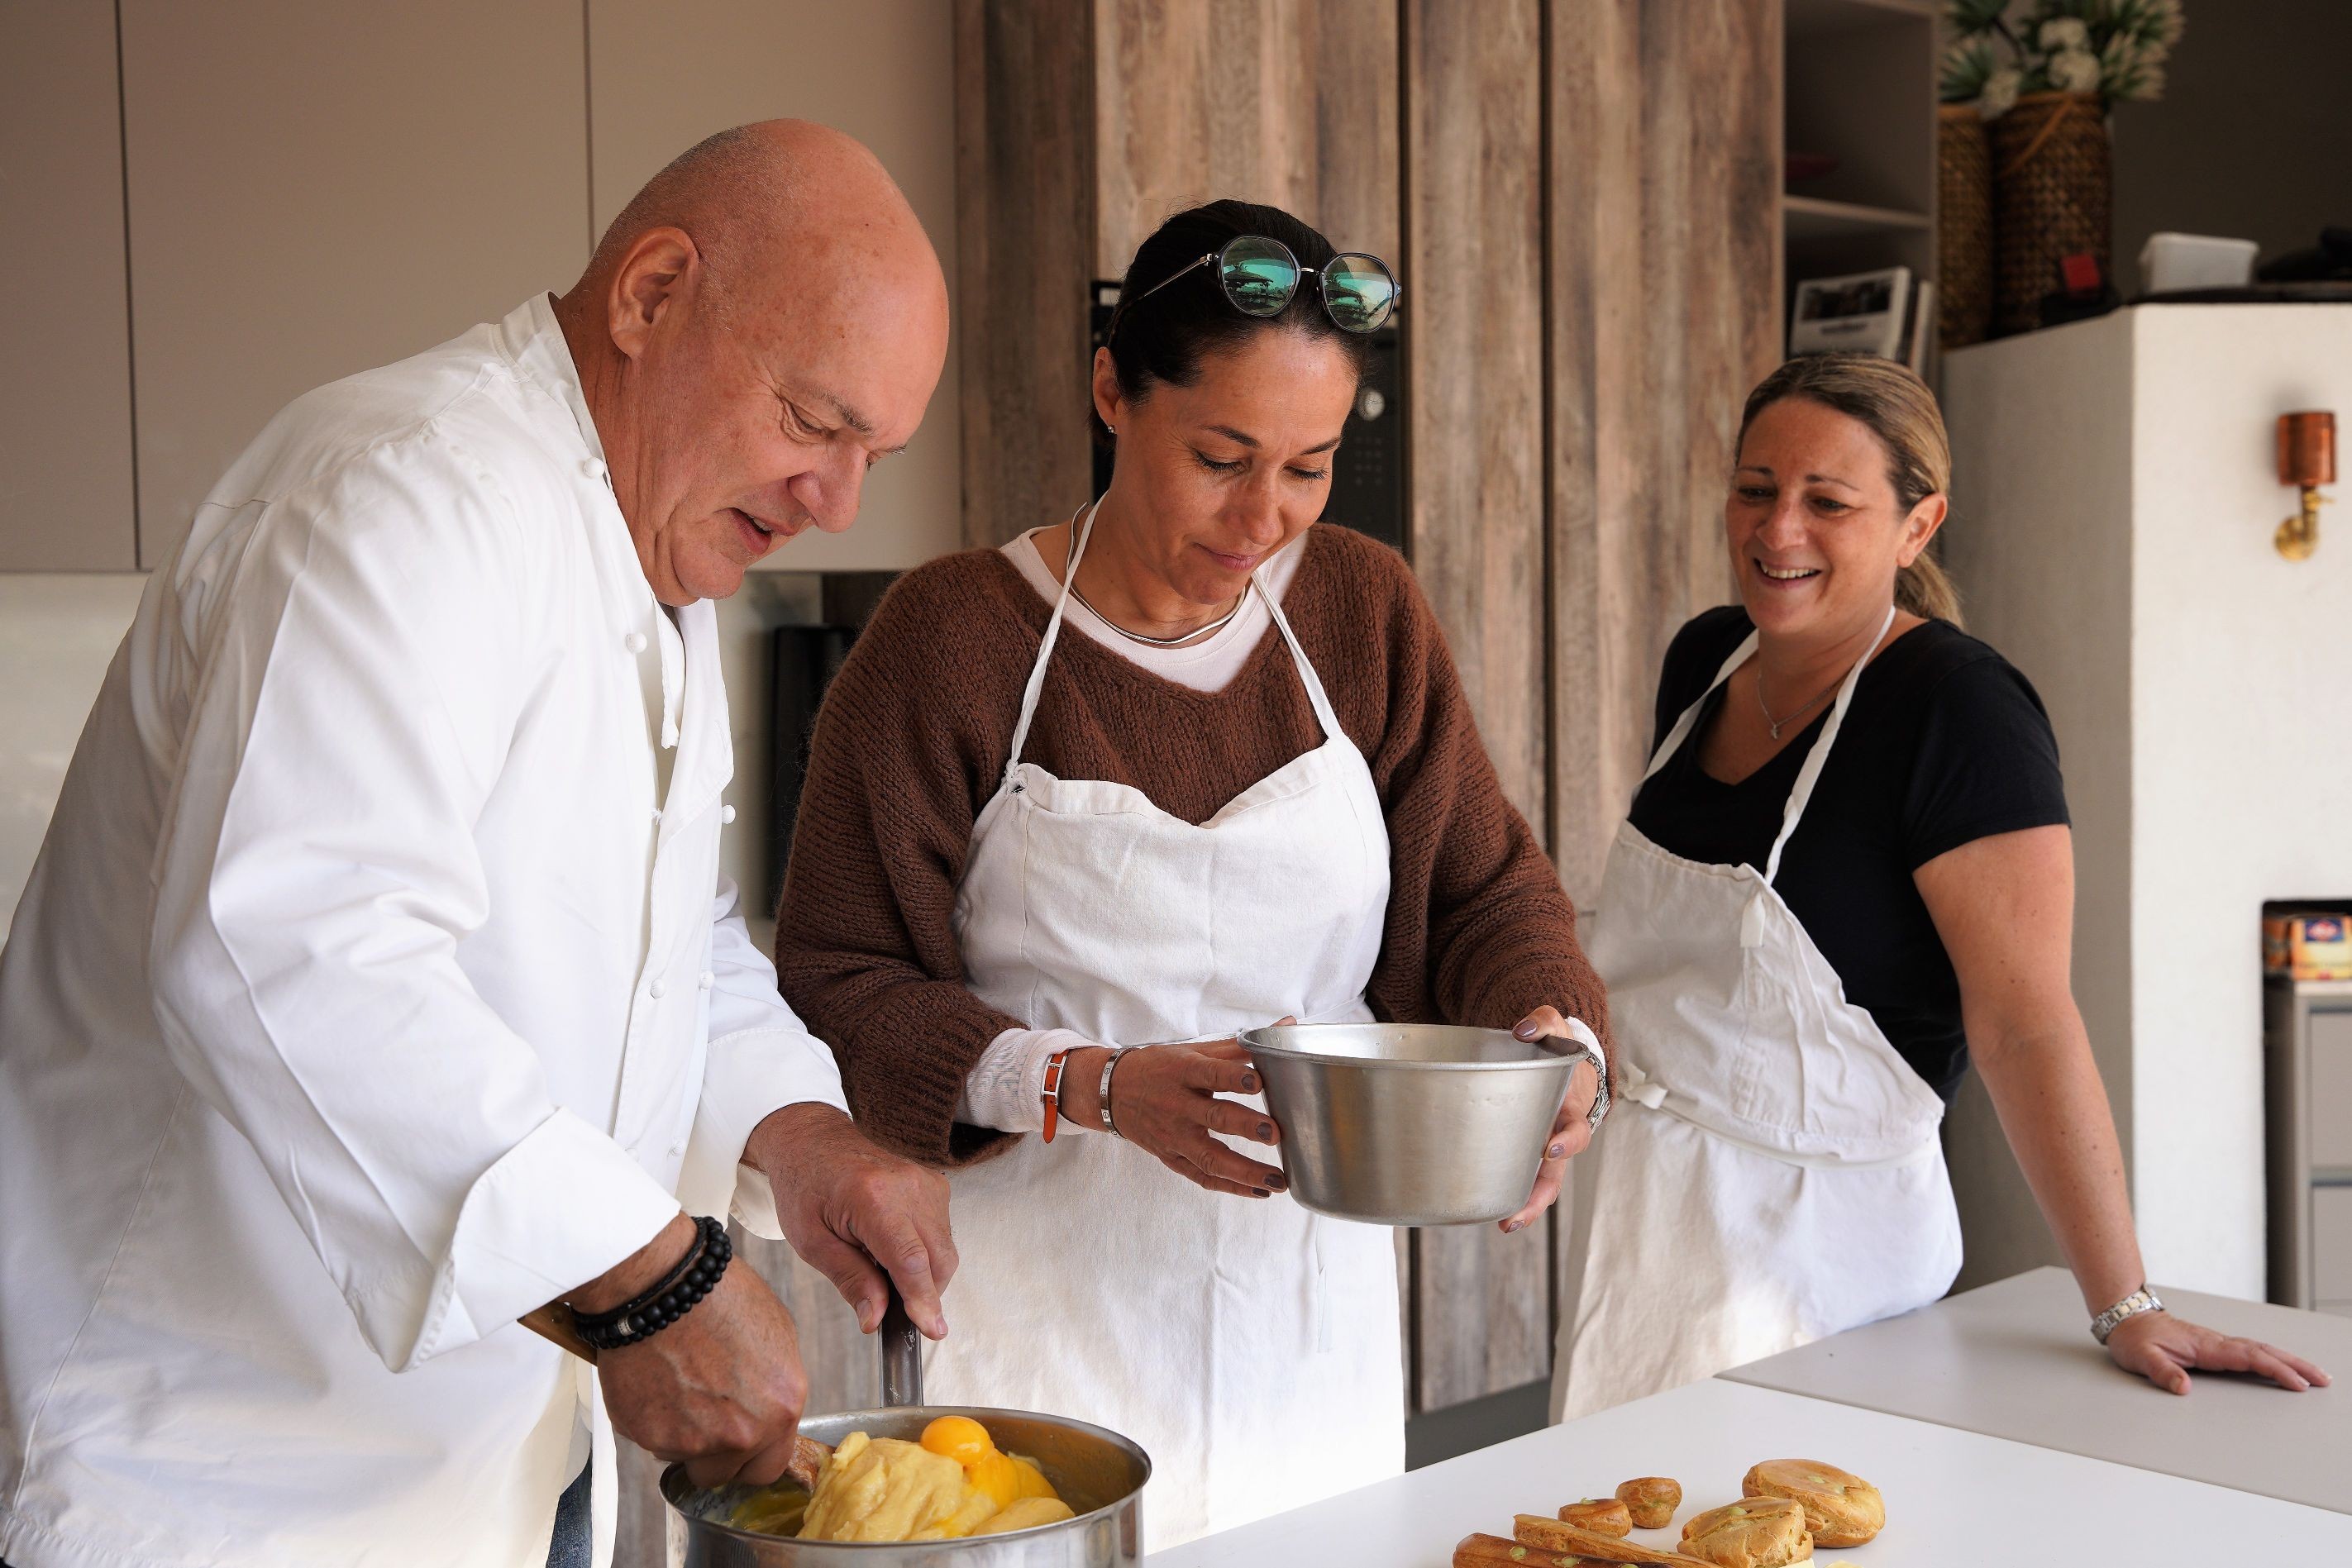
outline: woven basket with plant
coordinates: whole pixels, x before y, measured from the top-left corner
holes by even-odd
[[[2084,252],[2096,257],[2103,277],[2112,274],[2112,162],[2105,115],[2115,102],[2154,99],[2163,93],[2165,65],[2183,29],[2181,0],[1951,0],[1947,11],[1948,46],[1940,92],[1947,104],[1973,103],[1990,128],[1994,273],[1993,330],[2001,334],[2039,327],[2042,299],[2059,287],[2059,260]]]

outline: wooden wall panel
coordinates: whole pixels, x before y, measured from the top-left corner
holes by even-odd
[[[961,351],[964,538],[971,545],[999,545],[1031,527],[1060,517],[1087,493],[1090,473],[1086,289],[1092,277],[1096,204],[1094,8],[1089,0],[956,0],[958,298],[963,307]]]
[[[1543,834],[1548,790],[1543,282],[1541,14],[1537,0],[1492,0],[1476,7],[1475,25],[1451,0],[1408,0],[1405,10],[1407,235],[1404,263],[1407,403],[1411,427],[1410,546],[1416,571],[1446,632],[1489,752],[1509,796]],[[1415,1408],[1433,1409],[1547,1375],[1550,1353],[1549,1222],[1508,1238],[1487,1226],[1424,1230],[1417,1237]]]
[[[1391,0],[1219,0],[1171,5],[1163,0],[1097,0],[1096,102],[1099,190],[1094,258],[1097,277],[1118,279],[1139,244],[1173,211],[1227,196],[1280,204],[1325,232],[1338,246],[1394,257],[1399,247],[1397,9]]]
[[[1610,837],[1626,810],[1646,758],[1659,664],[1673,633],[1688,616],[1732,595],[1719,524],[1738,412],[1746,392],[1780,358],[1780,0],[1692,0],[1668,7],[1630,0],[1551,0],[1549,272],[1551,580],[1554,855],[1580,908],[1592,907]]]

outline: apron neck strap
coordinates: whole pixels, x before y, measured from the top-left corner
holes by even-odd
[[[1783,824],[1773,844],[1763,873],[1768,886],[1774,882],[1786,846],[1798,827],[1850,707],[1862,675],[1895,621],[1896,608],[1891,604],[1874,639],[1856,662],[1842,684],[1827,723],[1809,752],[1785,808]]]
[[[1768,885],[1775,880],[1785,847],[1797,829],[1851,704],[1861,675],[1895,622],[1896,609],[1891,604],[1874,639],[1844,678],[1827,722],[1807,756],[1785,808],[1782,824],[1770,850],[1763,875]],[[1643,778],[1644,783],[1662,769],[1687,740],[1708,697],[1757,652],[1761,634],[1753,631],[1727,659],[1704,692],[1685,710],[1657,750]]]
[[[1100,503],[1099,497],[1075,520],[1074,533],[1056,601],[1024,692],[1003,776],[1006,787],[1013,783],[1039,703],[1047,666],[1065,621],[1072,589]],[[1313,710],[1327,741],[1341,733],[1336,715],[1323,685],[1279,604],[1252,572],[1247,587],[1263,600],[1292,654]]]
[[[1015,780],[1025,743],[1034,717],[1051,654],[1065,621],[1072,587],[1100,501],[1098,497],[1074,522],[1072,540],[1066,559],[1060,591],[1026,685],[1003,775],[1007,788]]]

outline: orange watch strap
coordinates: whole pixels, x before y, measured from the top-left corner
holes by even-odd
[[[1066,1050],[1055,1052],[1047,1059],[1043,1096],[1044,1113],[1043,1140],[1049,1145],[1054,1140],[1060,1117],[1059,1096],[1068,1053]]]

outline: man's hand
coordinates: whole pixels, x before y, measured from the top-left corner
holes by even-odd
[[[739,1481],[756,1486],[776,1481],[790,1459],[808,1387],[791,1314],[748,1262],[739,1259],[727,1269],[712,1292],[673,1323],[636,1344],[604,1352],[597,1358],[604,1396],[614,1428],[662,1459],[685,1462],[689,1479],[705,1489]],[[610,1311],[657,1283],[684,1256],[695,1239],[694,1221],[681,1214],[643,1249],[611,1272],[571,1293],[569,1302],[582,1312]]]
[[[934,1341],[947,1337],[948,1327],[940,1299],[959,1263],[949,1218],[949,1186],[945,1177],[879,1148],[842,1113],[829,1106],[813,1103],[784,1107],[763,1119],[749,1139],[744,1160],[765,1175],[773,1189],[780,1225],[798,1255],[826,1276],[855,1311],[862,1331],[873,1333],[880,1324],[887,1298],[883,1269],[896,1283],[913,1322]]]

